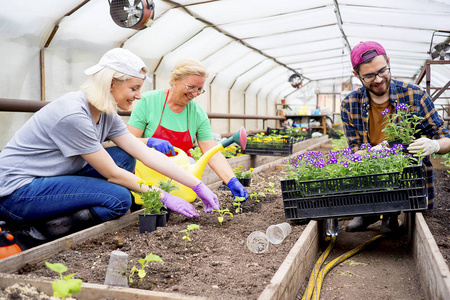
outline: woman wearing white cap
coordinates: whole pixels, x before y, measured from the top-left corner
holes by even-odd
[[[131,206],[132,198],[129,190],[140,192],[139,179],[133,172],[137,158],[149,167],[193,189],[204,203],[206,212],[220,208],[217,196],[198,179],[173,162],[163,154],[146,146],[130,133],[117,113],[117,109],[129,110],[134,101],[141,98],[140,89],[146,77],[147,68],[142,60],[128,50],[117,48],[109,51],[102,57],[99,63],[85,71],[89,78],[79,91],[69,93],[53,101],[34,114],[14,136],[0,153],[0,219],[11,222],[29,225],[15,234],[21,247],[28,248],[104,221],[118,218],[125,214]],[[163,192],[161,201],[171,210],[189,217],[199,217],[198,213],[190,203],[185,200]],[[108,138],[118,147],[103,148],[102,143]]]

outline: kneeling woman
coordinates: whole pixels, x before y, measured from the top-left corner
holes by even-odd
[[[134,101],[141,98],[140,90],[146,77],[147,68],[142,60],[128,50],[117,48],[109,51],[102,57],[99,63],[85,71],[89,78],[79,91],[69,93],[50,103],[33,115],[14,136],[0,153],[0,219],[17,224],[27,224],[23,229],[16,231],[15,235],[22,249],[26,249],[93,225],[123,216],[131,206],[132,198],[129,190],[140,192],[139,178],[133,174],[137,158],[149,167],[193,189],[204,203],[206,213],[219,208],[217,196],[198,179],[173,162],[163,154],[146,146],[130,133],[117,113],[118,109],[129,110]],[[185,200],[163,192],[161,200],[171,210],[189,217],[199,217],[198,213],[190,203]],[[115,143],[116,147],[103,148],[102,143],[108,139]]]

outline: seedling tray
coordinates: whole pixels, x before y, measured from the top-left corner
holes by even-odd
[[[247,144],[246,149],[241,151],[243,152],[241,153],[253,155],[277,156],[288,156],[292,154],[292,150],[294,142],[294,138],[288,137],[290,138],[286,138],[286,143],[273,143],[269,142],[265,143],[253,142],[248,141]]]
[[[311,133],[309,129],[307,135],[298,136],[292,135],[288,133],[287,132],[286,128],[272,128],[268,127],[267,130],[267,135],[274,134],[287,135],[291,137],[292,137],[294,143],[297,143],[305,140],[311,138]]]
[[[382,174],[375,174],[310,181],[298,182],[290,179],[281,181],[281,185],[285,215],[286,220],[303,220],[362,215],[384,214],[403,211],[408,212],[426,210],[428,197],[426,186],[424,166],[420,165],[405,167],[401,173],[397,172]]]

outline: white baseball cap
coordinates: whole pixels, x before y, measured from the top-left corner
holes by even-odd
[[[126,49],[120,48],[114,48],[105,53],[100,60],[99,63],[85,70],[85,75],[91,75],[96,73],[105,68],[108,68],[127,75],[143,79],[146,79],[147,75],[140,73],[143,67],[148,68],[143,61],[138,56],[134,54],[130,51]]]

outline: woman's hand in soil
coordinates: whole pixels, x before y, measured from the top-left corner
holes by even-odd
[[[212,209],[219,210],[220,208],[218,197],[202,182],[201,182],[193,188],[194,191],[202,201],[204,203],[205,207],[204,209],[205,213],[213,213]]]
[[[233,196],[236,197],[243,197],[246,201],[249,197],[249,195],[247,191],[236,177],[232,177],[234,178],[231,178],[227,184],[227,185],[230,189]]]
[[[170,194],[164,191],[164,195],[162,200],[161,201],[171,210],[184,215],[188,217],[199,217],[198,213],[195,209],[192,204],[185,200],[176,196]]]

